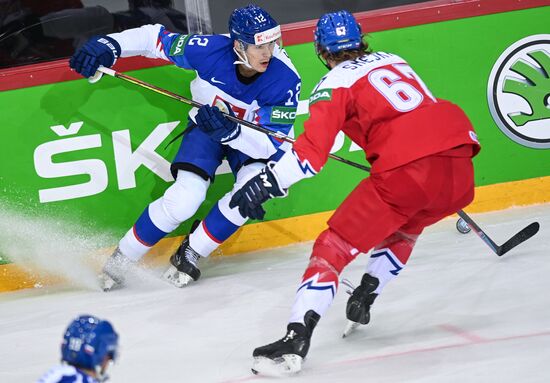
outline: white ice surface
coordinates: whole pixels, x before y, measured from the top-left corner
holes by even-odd
[[[389,284],[373,306],[371,323],[345,339],[340,338],[345,325],[345,288],[340,289],[334,303],[315,331],[310,351],[302,372],[296,377],[278,380],[297,382],[418,382],[441,383],[497,382],[501,383],[550,382],[550,204],[472,216],[499,245],[530,222],[539,221],[542,228],[537,235],[502,257],[497,257],[475,234],[461,235],[454,229],[455,219],[448,219],[428,229],[419,241],[410,261],[399,277]],[[112,382],[178,382],[193,383],[268,382],[277,380],[250,374],[252,349],[283,337],[295,291],[307,262],[312,243],[263,252],[209,259],[202,267],[203,277],[199,282],[184,289],[176,289],[158,279],[165,269],[139,270],[131,279],[127,289],[106,293],[89,288],[89,283],[0,294],[0,383],[33,382],[58,361],[61,336],[68,322],[78,314],[90,313],[110,320],[120,334],[120,359],[111,372]],[[359,282],[368,257],[362,255],[344,270],[342,277]]]

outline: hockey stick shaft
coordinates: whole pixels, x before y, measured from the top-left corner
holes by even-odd
[[[110,76],[115,77],[147,89],[195,107],[199,108],[203,105],[195,101],[143,81],[108,68],[103,67],[99,67],[95,75],[90,78],[90,83],[95,83],[101,78],[101,74],[106,74]],[[225,117],[230,120],[278,139],[287,142],[294,144],[295,140],[282,133],[270,130],[264,127],[222,112]],[[370,167],[353,162],[337,155],[329,154],[329,157],[357,168],[370,172]]]
[[[500,247],[488,236],[484,232],[463,210],[459,210],[457,213],[472,229],[497,255]]]
[[[472,227],[474,231],[498,256],[502,255],[534,235],[538,232],[538,223],[533,223],[512,237],[505,243],[501,246],[497,245],[475,222],[475,221],[462,210],[458,210],[457,214]],[[105,67],[99,67],[95,75],[88,80],[92,83],[98,82],[101,77],[104,74],[123,80],[192,106],[199,108],[203,105],[195,101],[138,79]],[[295,140],[279,132],[272,131],[262,126],[238,118],[229,114],[223,113],[225,117],[235,122],[268,135],[289,143],[294,143]],[[329,153],[329,157],[336,160],[365,171],[370,172],[371,168]]]

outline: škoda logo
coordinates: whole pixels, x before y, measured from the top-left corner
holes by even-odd
[[[550,148],[550,34],[528,36],[518,41],[505,50],[500,56],[493,67],[489,78],[487,95],[491,114],[497,125],[505,135],[517,143],[531,148],[544,149]]]

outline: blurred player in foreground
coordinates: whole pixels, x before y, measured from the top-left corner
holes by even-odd
[[[332,302],[337,290],[340,272],[360,253],[366,253],[373,248],[364,275],[347,302],[346,315],[349,321],[349,329],[369,322],[371,306],[388,282],[395,278],[404,267],[420,234],[424,228],[463,208],[472,201],[474,194],[474,173],[471,159],[480,149],[473,127],[462,110],[451,102],[435,98],[421,79],[403,58],[390,53],[370,51],[361,34],[360,26],[348,11],[324,14],[319,20],[315,32],[315,45],[318,56],[330,71],[316,86],[310,98],[310,117],[305,123],[305,130],[290,150],[277,163],[271,162],[232,196],[230,207],[238,206],[243,216],[262,219],[265,213],[261,205],[269,198],[286,196],[288,187],[300,180],[317,174],[326,162],[337,133],[342,131],[364,150],[372,168],[371,176],[360,182],[329,219],[327,228],[315,241],[309,263],[296,294],[285,336],[274,343],[254,349],[253,372],[292,374],[300,370],[303,358],[307,355],[313,330]]]
[[[118,336],[110,322],[90,315],[81,315],[72,321],[66,329],[61,347],[61,358],[62,364],[49,370],[37,383],[92,383],[103,382],[108,380],[107,369],[117,359],[118,341]]]

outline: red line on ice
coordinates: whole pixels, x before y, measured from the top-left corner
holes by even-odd
[[[338,366],[362,362],[378,360],[421,353],[434,352],[450,349],[467,347],[480,344],[497,343],[511,340],[541,337],[546,336],[550,336],[550,331],[546,331],[534,333],[516,335],[491,339],[487,338],[482,338],[450,325],[443,325],[438,327],[440,327],[446,330],[458,334],[469,341],[465,343],[460,343],[431,347],[419,348],[406,351],[370,356],[360,358],[344,360],[325,364],[324,368],[331,368]],[[266,378],[261,376],[250,375],[245,377],[230,379],[220,382],[223,383],[237,383]]]

